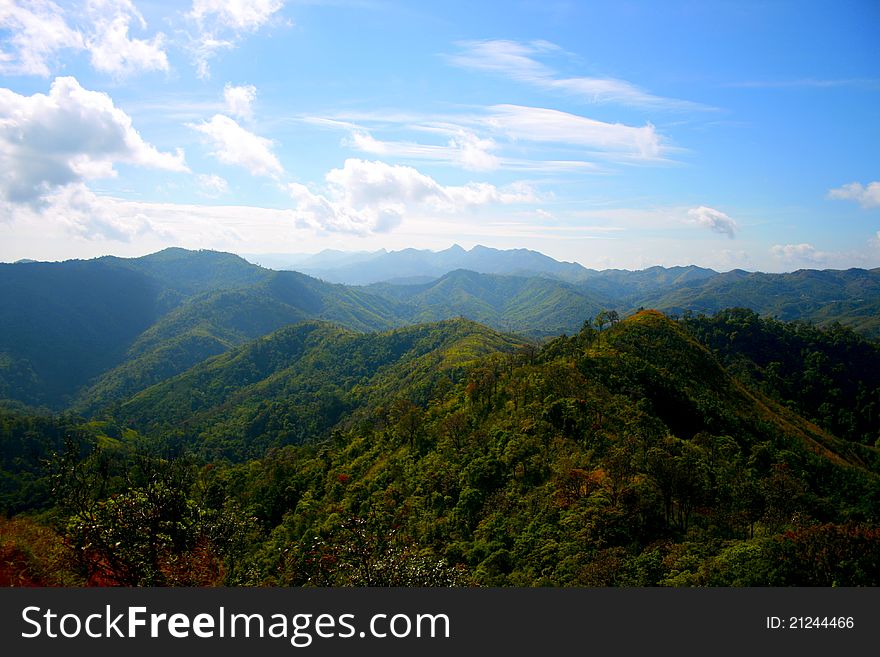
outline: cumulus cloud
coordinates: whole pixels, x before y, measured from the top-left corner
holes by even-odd
[[[864,208],[871,208],[880,206],[880,181],[869,182],[866,186],[856,182],[850,183],[834,189],[829,190],[827,197],[830,199],[843,200],[850,200],[858,202]]]
[[[235,48],[239,41],[247,34],[255,32],[271,21],[284,4],[284,0],[193,0],[192,7],[188,15],[196,24],[199,33],[190,46],[195,58],[198,76],[206,79],[210,74],[209,61],[219,50]]]
[[[228,113],[243,119],[248,119],[252,118],[252,104],[256,98],[256,87],[252,85],[235,86],[227,82],[224,88],[224,99]]]
[[[166,231],[156,225],[152,219],[142,212],[119,212],[123,203],[112,198],[96,196],[84,183],[72,183],[52,190],[46,193],[39,208],[28,205],[15,204],[0,199],[0,211],[6,217],[22,226],[35,226],[40,231],[51,231],[61,227],[65,234],[88,240],[109,240],[119,242],[128,242],[149,234],[159,237],[169,237]]]
[[[179,172],[188,171],[182,151],[173,154],[160,151],[145,141],[134,128],[130,117],[115,105],[108,94],[84,89],[74,77],[59,77],[52,83],[48,95],[38,93],[31,96],[22,96],[8,89],[0,90],[0,197],[16,203],[40,203],[49,194],[61,187],[91,179],[115,176],[114,164],[119,162]]]
[[[167,56],[164,50],[164,35],[160,33],[148,40],[129,37],[130,24],[135,21],[143,31],[148,26],[143,17],[130,0],[88,0],[87,13],[93,25],[86,39],[86,47],[90,52],[92,65],[96,70],[119,76],[129,75],[135,72],[155,70],[168,71],[169,67]]]
[[[613,103],[647,109],[680,110],[711,109],[698,103],[653,95],[624,80],[608,77],[563,77],[537,58],[562,51],[559,47],[546,41],[519,42],[506,40],[485,40],[481,41],[467,41],[459,43],[460,52],[448,58],[451,63],[460,67],[497,74],[547,90],[556,90],[578,96],[590,103]]]
[[[0,51],[0,73],[50,76],[52,62],[58,52],[65,49],[89,52],[92,65],[96,70],[119,77],[142,71],[158,70],[166,72],[169,68],[167,56],[164,50],[165,38],[161,32],[148,39],[132,38],[128,33],[133,22],[143,31],[147,28],[146,21],[130,0],[88,0],[79,15],[72,17],[78,26],[72,27],[64,10],[57,5],[46,0],[15,1],[7,0],[0,4],[0,27],[10,31],[8,42],[13,47],[8,51]]]
[[[827,259],[828,254],[817,249],[812,244],[806,243],[795,244],[775,245],[770,249],[773,256],[786,261],[799,261],[814,264],[822,262]]]
[[[471,183],[461,186],[443,186],[432,178],[411,167],[357,159],[347,159],[341,169],[334,169],[326,174],[327,194],[316,193],[300,183],[289,184],[286,188],[296,203],[295,214],[297,225],[322,231],[361,234],[389,231],[401,222],[406,212],[414,208],[424,208],[442,212],[459,212],[469,207],[494,203],[505,204],[534,202],[537,198],[532,190],[524,185],[501,189],[487,183]]]
[[[738,227],[735,221],[726,214],[716,209],[704,206],[700,206],[695,208],[689,209],[687,213],[690,221],[718,233],[727,235],[731,239],[735,238]]]
[[[243,128],[234,120],[224,115],[216,114],[210,121],[199,124],[186,124],[191,128],[205,135],[211,141],[214,150],[211,154],[224,164],[240,166],[246,169],[252,174],[277,178],[283,173],[283,167],[272,151],[273,141],[257,135]]]
[[[58,51],[66,49],[82,50],[85,46],[83,36],[68,25],[63,11],[57,4],[44,0],[34,0],[26,3],[4,0],[0,5],[0,28],[9,32],[0,51],[0,74],[50,76],[50,63]]]

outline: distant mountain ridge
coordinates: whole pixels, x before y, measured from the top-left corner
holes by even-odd
[[[738,270],[722,273],[698,267],[654,267],[639,271],[614,270],[594,271],[523,249],[507,251],[477,247],[468,251],[457,247],[430,258],[418,250],[373,254],[330,253],[332,261],[353,268],[368,257],[386,262],[403,258],[394,281],[357,286],[330,283],[299,272],[267,270],[233,254],[172,248],[136,259],[109,257],[53,263],[0,264],[0,378],[0,398],[31,405],[93,413],[217,355],[293,323],[320,319],[356,331],[381,331],[408,325],[463,317],[501,331],[536,339],[574,333],[602,310],[617,310],[622,317],[644,306],[675,314],[690,312],[711,314],[727,307],[745,307],[763,315],[828,325],[838,321],[869,337],[880,338],[880,269],[835,271],[801,270],[786,274],[750,273]],[[426,274],[434,266],[438,272],[456,262],[478,257],[484,268],[517,269],[520,273],[484,273],[457,267],[437,276]]]
[[[339,251],[327,250],[310,256],[300,255],[290,256],[285,264],[284,256],[274,255],[264,258],[252,255],[253,261],[267,264],[274,263],[276,268],[296,270],[329,282],[357,285],[365,285],[397,279],[420,277],[438,278],[454,270],[461,269],[487,274],[530,275],[548,275],[571,282],[585,279],[591,271],[576,263],[561,262],[536,251],[525,249],[501,250],[478,245],[467,251],[457,244],[445,250],[437,251],[410,248],[397,251],[385,251],[348,253]]]

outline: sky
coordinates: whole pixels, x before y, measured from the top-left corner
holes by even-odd
[[[170,246],[251,254],[450,247],[529,248],[595,269],[685,265],[766,271],[880,266],[880,1],[572,1],[212,0],[81,0],[0,0],[0,261],[140,256]]]

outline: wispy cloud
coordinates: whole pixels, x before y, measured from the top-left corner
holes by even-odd
[[[633,126],[620,123],[609,123],[554,109],[513,105],[495,105],[457,114],[431,115],[376,113],[358,113],[303,117],[298,120],[323,128],[348,132],[342,145],[366,154],[409,161],[434,161],[473,171],[489,171],[497,169],[543,172],[577,171],[598,173],[601,169],[598,163],[660,164],[669,162],[666,155],[674,149],[652,124]],[[380,137],[381,133],[406,134],[407,139],[387,139]],[[429,139],[419,139],[420,135],[438,135],[442,143],[429,143]],[[542,157],[530,158],[531,153],[540,153]]]
[[[48,77],[51,73],[51,67],[58,52],[66,49],[81,50],[85,48],[85,41],[82,34],[68,25],[64,10],[55,3],[44,0],[38,0],[28,4],[4,1],[0,7],[0,28],[10,31],[6,41],[11,48],[0,51],[0,72],[9,75],[34,75]]]
[[[874,181],[864,186],[860,183],[854,182],[829,190],[826,198],[838,200],[849,200],[858,202],[864,208],[880,207],[880,182]]]
[[[130,0],[89,0],[86,6],[86,14],[91,22],[91,28],[86,37],[86,48],[90,51],[92,65],[96,70],[120,77],[127,76],[140,71],[169,71],[169,64],[165,48],[165,35],[159,33],[148,39],[133,38],[129,34],[130,26],[134,22],[144,31],[148,26],[143,17]]]
[[[223,195],[227,193],[229,188],[227,180],[215,174],[199,174],[197,177],[197,182],[199,186],[201,194],[209,198],[215,198]]]
[[[210,60],[220,51],[234,49],[240,41],[248,35],[256,32],[274,20],[284,5],[284,0],[193,0],[192,7],[186,16],[196,25],[197,34],[191,41],[190,48],[195,60],[198,76],[204,79],[210,76]]]
[[[521,42],[505,40],[459,41],[460,52],[448,56],[448,61],[459,67],[496,74],[546,90],[557,91],[576,96],[589,103],[612,103],[645,109],[685,111],[714,109],[696,102],[659,96],[646,92],[630,82],[610,77],[565,77],[538,59],[562,50],[554,44],[546,41]]]
[[[738,223],[724,212],[708,206],[702,206],[690,208],[679,206],[661,206],[657,207],[613,207],[601,209],[577,210],[569,214],[582,220],[602,221],[615,226],[625,227],[637,231],[674,231],[681,234],[682,228],[703,228],[734,239],[739,231]]]
[[[479,137],[473,132],[460,127],[450,131],[447,143],[442,145],[426,144],[408,141],[383,141],[375,138],[367,130],[354,127],[349,138],[344,144],[368,154],[399,158],[419,160],[432,160],[455,165],[471,171],[485,171],[497,169],[501,163],[499,159],[493,152],[499,146],[491,139]]]
[[[608,123],[553,109],[512,105],[498,105],[488,108],[489,114],[480,121],[488,128],[506,135],[515,140],[562,144],[572,144],[586,148],[593,154],[604,154],[610,156],[646,160],[659,160],[663,151],[662,141],[653,125],[649,124],[640,127],[630,126],[618,123]]]

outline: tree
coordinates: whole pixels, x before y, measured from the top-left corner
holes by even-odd
[[[399,398],[392,405],[390,411],[390,416],[393,424],[398,435],[407,440],[411,449],[415,449],[417,438],[424,423],[424,413],[421,408],[407,399]]]

